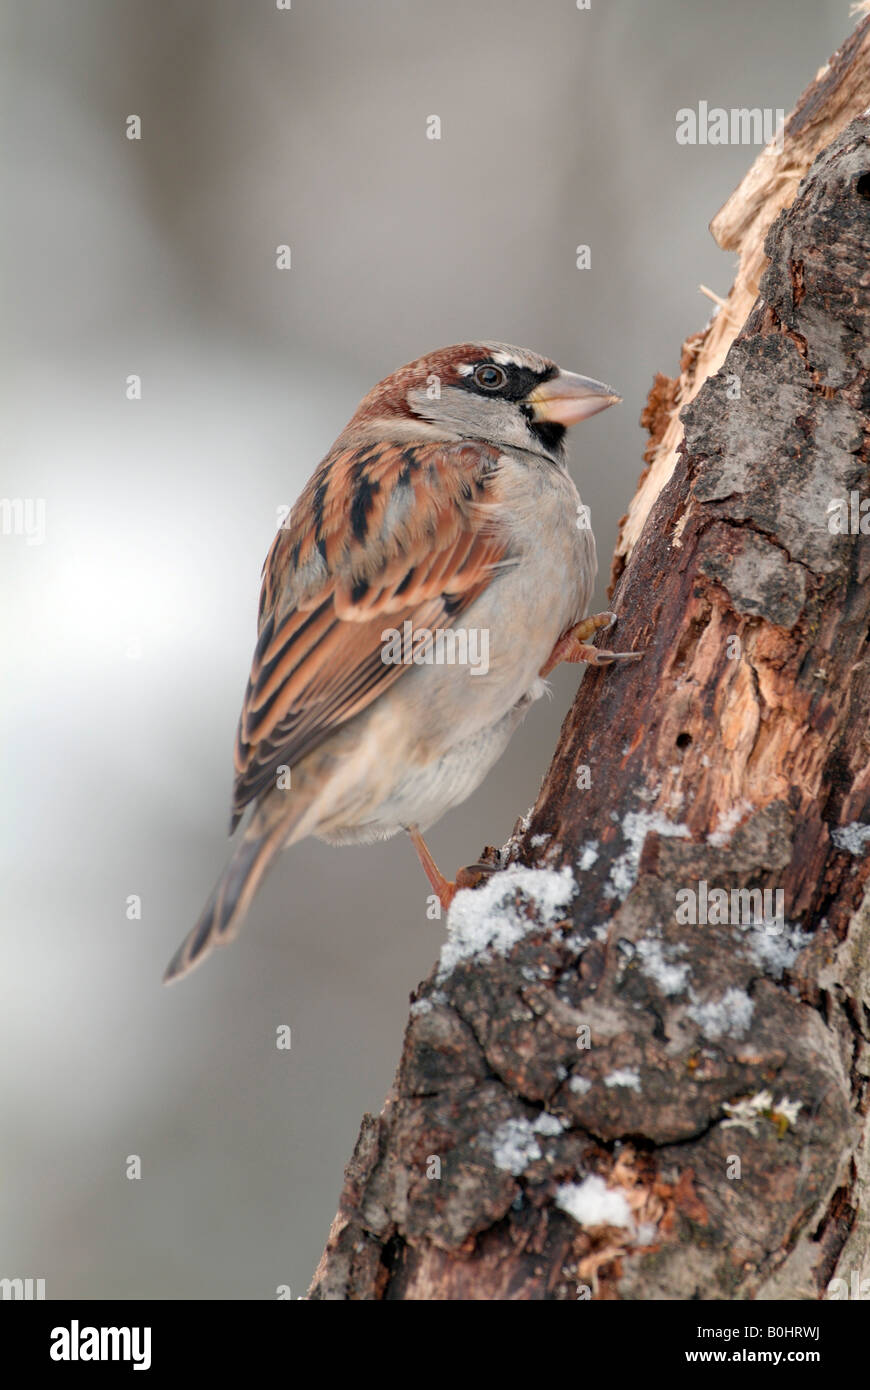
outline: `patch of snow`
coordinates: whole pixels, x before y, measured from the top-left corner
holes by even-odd
[[[585,1095],[591,1088],[592,1083],[583,1077],[575,1074],[571,1078],[569,1082],[569,1089],[577,1095]]]
[[[706,1037],[712,1040],[724,1035],[738,1038],[744,1034],[750,1025],[754,1010],[754,1004],[745,991],[730,987],[718,1000],[711,999],[702,1003],[696,1002],[693,995],[693,1002],[687,1011],[689,1016],[697,1023]]]
[[[729,844],[734,831],[742,820],[752,809],[752,805],[747,799],[742,799],[731,807],[727,812],[723,811],[720,815],[715,828],[707,837],[707,842],[714,847],[722,847]]]
[[[517,865],[495,872],[480,888],[459,890],[451,904],[447,919],[447,940],[442,948],[437,979],[443,981],[460,961],[491,953],[505,955],[530,931],[552,926],[564,916],[577,888],[570,866],[564,866],[561,870],[523,867]],[[530,919],[519,911],[514,900],[517,890],[535,909]]]
[[[865,847],[870,841],[870,824],[851,822],[848,826],[836,828],[831,831],[831,837],[836,847],[843,850],[856,857],[862,857],[866,851]]]
[[[410,1008],[410,1017],[416,1017],[425,1014],[431,1011],[433,1007],[431,1000],[427,998],[421,998],[413,1003]]]
[[[750,958],[774,979],[781,979],[785,970],[790,969],[799,954],[812,938],[812,934],[804,931],[798,926],[786,926],[782,934],[773,934],[764,927],[752,924],[747,927],[747,950]]]
[[[491,1139],[494,1164],[500,1170],[509,1172],[515,1176],[522,1174],[528,1164],[542,1158],[542,1153],[531,1124],[526,1118],[507,1120],[497,1128]]]
[[[606,1225],[627,1228],[634,1227],[631,1210],[625,1196],[617,1190],[607,1188],[603,1178],[597,1175],[591,1175],[579,1184],[561,1184],[556,1195],[556,1205],[581,1225],[588,1228]]]
[[[617,1069],[604,1078],[605,1087],[611,1088],[619,1086],[629,1088],[641,1092],[640,1074],[634,1069]]]
[[[725,1103],[723,1107],[730,1117],[722,1122],[722,1128],[744,1128],[755,1135],[759,1121],[765,1114],[770,1118],[781,1115],[792,1127],[796,1122],[802,1103],[784,1096],[778,1104],[774,1105],[772,1093],[767,1089],[747,1099],[741,1100],[733,1104]]]
[[[534,834],[530,840],[531,847],[535,849],[539,849],[545,846],[551,838],[551,834],[548,832]]]
[[[690,969],[687,964],[673,964],[666,959],[662,943],[654,938],[644,938],[636,944],[636,952],[641,960],[641,972],[654,981],[664,995],[677,994],[685,988]]]
[[[644,786],[637,789],[637,795],[642,801],[653,802],[658,799],[661,792],[661,782],[658,782],[654,787],[648,788]]]
[[[792,1127],[797,1122],[798,1115],[803,1103],[786,1097],[782,1097],[779,1103],[774,1106],[774,1114],[783,1116]]]
[[[596,840],[589,840],[582,845],[578,861],[578,867],[581,872],[585,872],[589,870],[599,858],[598,847],[599,842]]]
[[[535,1132],[547,1136],[554,1136],[562,1133],[566,1126],[564,1122],[558,1117],[547,1112],[542,1112],[538,1117],[534,1123],[533,1128]]]
[[[584,950],[590,943],[590,937],[582,933],[575,932],[568,935],[564,938],[565,944],[573,951],[578,953]]]
[[[662,812],[627,812],[622,822],[622,834],[629,847],[612,864],[608,881],[604,889],[606,897],[624,900],[636,883],[643,846],[649,832],[656,831],[660,836],[690,838],[690,832],[685,824],[671,822]]]
[[[493,1160],[496,1167],[515,1176],[521,1175],[529,1165],[543,1157],[536,1135],[553,1136],[561,1133],[565,1127],[564,1123],[555,1116],[542,1112],[533,1123],[526,1118],[513,1118],[502,1123],[491,1137]]]

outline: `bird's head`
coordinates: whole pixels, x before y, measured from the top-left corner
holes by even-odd
[[[554,362],[528,350],[496,342],[464,343],[437,350],[401,368],[374,387],[363,400],[342,438],[430,441],[482,440],[497,445],[518,448],[560,461],[566,428],[621,400],[609,385],[559,368]]]

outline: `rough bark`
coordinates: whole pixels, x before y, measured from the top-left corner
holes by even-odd
[[[870,535],[831,533],[829,503],[870,494],[870,119],[852,119],[855,72],[867,107],[867,20],[803,98],[829,141],[768,230],[759,299],[680,419],[681,439],[655,485],[645,477],[620,549],[615,597],[621,648],[646,649],[638,666],[586,672],[533,813],[501,854],[502,871],[453,905],[443,960],[416,994],[395,1085],[379,1118],[366,1116],[310,1297],[331,1299],[820,1298],[833,1278],[870,1277],[867,1107],[870,1070]],[[702,925],[678,920],[679,893],[718,889],[782,890],[784,921]],[[649,417],[658,454],[675,400],[653,390]],[[771,206],[753,183],[753,236]]]
[[[784,127],[781,151],[774,141],[761,152],[744,179],[709,225],[719,247],[738,254],[738,268],[731,291],[710,323],[683,343],[678,378],[657,375],[641,422],[651,435],[644,457],[647,465],[622,524],[612,563],[615,581],[642,532],[653,503],[673,473],[683,437],[681,409],[692,401],[708,377],[719,371],[732,344],[758,296],[759,283],[767,263],[764,242],[775,217],[792,202],[799,183],[814,160],[849,122],[863,114],[870,100],[870,20],[861,23],[803,93]]]

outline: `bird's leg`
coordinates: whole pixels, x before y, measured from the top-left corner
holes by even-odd
[[[499,864],[482,861],[458,870],[455,881],[447,880],[440,872],[417,826],[410,826],[407,831],[417,853],[424,871],[444,910],[448,909],[457,891],[463,888],[475,887],[486,877],[497,870]]]
[[[446,910],[450,905],[457,891],[457,884],[445,878],[438,868],[417,826],[412,826],[407,828],[409,836],[416,851],[425,874],[438,898],[442,908]]]
[[[594,647],[588,644],[588,640],[599,629],[612,627],[616,620],[616,614],[609,612],[604,612],[587,617],[570,629],[559,638],[549,658],[539,672],[541,677],[545,677],[561,662],[573,663],[586,662],[591,665],[602,666],[621,661],[639,661],[643,652],[615,652]]]

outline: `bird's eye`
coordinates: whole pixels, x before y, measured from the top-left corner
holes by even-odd
[[[502,368],[491,364],[477,366],[473,374],[473,379],[476,385],[491,391],[499,389],[506,383],[507,375]]]

